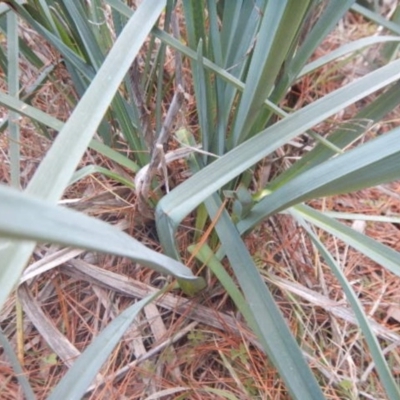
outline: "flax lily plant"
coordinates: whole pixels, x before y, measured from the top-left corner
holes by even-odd
[[[316,227],[339,238],[396,275],[400,275],[400,253],[350,228],[332,217],[305,204],[308,200],[350,192],[399,179],[400,129],[396,128],[365,143],[359,141],[366,131],[399,105],[400,62],[397,58],[400,25],[358,5],[353,1],[283,0],[225,1],[221,0],[143,1],[135,11],[122,0],[66,1],[8,1],[1,5],[1,26],[9,47],[0,60],[9,82],[8,93],[0,92],[0,103],[10,110],[7,123],[10,136],[10,166],[12,187],[0,185],[0,260],[0,306],[4,305],[16,286],[37,242],[49,242],[127,257],[159,272],[174,277],[186,294],[194,294],[203,289],[206,282],[183,264],[182,251],[190,251],[214,272],[257,337],[265,353],[279,373],[291,397],[298,399],[324,399],[321,377],[317,379],[281,312],[243,239],[246,234],[278,212],[287,212],[307,234],[318,250],[321,258],[338,280],[355,315],[387,397],[398,400],[400,391],[362,305],[339,265],[316,233]],[[101,173],[136,191],[138,210],[154,219],[164,254],[157,253],[111,225],[57,205],[67,186],[94,172]],[[47,66],[18,34],[18,23],[30,27],[60,54],[79,98],[65,124],[31,105],[33,96],[43,81],[53,81],[53,66]],[[155,299],[154,294],[129,308],[100,333],[71,367],[52,394],[52,398],[80,398],[95,377],[103,363],[142,307]],[[281,108],[285,97],[298,80],[326,66],[338,64],[377,44],[381,45],[381,63],[362,76],[298,109]],[[20,190],[20,159],[18,114],[30,118],[44,135],[55,129],[58,135],[26,187]],[[322,42],[348,13],[362,14],[384,29],[386,33],[350,42],[319,58],[312,57]],[[264,160],[301,135],[307,135],[313,148],[255,192],[251,185],[254,172]],[[192,175],[164,194],[158,191],[155,173],[160,167],[167,182],[166,163],[185,156]],[[322,137],[312,129],[357,102],[377,93],[350,121]],[[131,172],[131,180],[101,166],[77,167],[88,147]],[[18,67],[20,57],[44,72],[30,89],[19,90]],[[194,243],[185,250],[176,238],[177,229],[191,212],[195,217]],[[192,89],[195,101],[198,132],[191,132],[184,117],[186,96]],[[172,51],[176,68],[167,90],[163,79],[166,56]],[[1,339],[17,372],[21,368],[2,333]],[[213,221],[210,245],[204,241],[207,219]],[[27,398],[34,398],[29,383],[21,376],[20,381]],[[171,138],[182,147],[169,154],[164,149]],[[174,92],[165,117],[163,113],[166,92]],[[222,262],[228,260],[235,277],[226,274]],[[190,80],[182,72],[183,63],[190,66]],[[132,157],[127,157],[126,146],[131,150]]]

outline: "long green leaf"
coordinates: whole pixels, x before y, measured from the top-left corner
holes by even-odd
[[[372,21],[378,25],[383,27],[399,35],[400,35],[400,25],[394,22],[387,20],[386,18],[375,12],[371,11],[364,7],[358,4],[353,4],[352,9],[362,15],[366,18]]]
[[[86,390],[112,351],[138,314],[143,308],[161,294],[164,292],[162,290],[139,301],[124,311],[109,324],[78,358],[74,364],[54,390],[47,400],[53,400],[66,399],[70,400],[83,398]]]
[[[80,169],[75,172],[70,182],[71,185],[83,179],[88,176],[98,173],[110,178],[114,181],[118,182],[131,189],[135,189],[133,181],[125,178],[125,177],[115,172],[103,167],[95,165],[88,165]]]
[[[306,205],[298,205],[293,208],[307,221],[344,241],[344,242],[358,251],[384,267],[396,275],[400,277],[400,253],[368,237],[341,223]]]
[[[85,7],[79,2],[66,2],[62,5],[64,5],[68,13],[71,22],[74,26],[77,34],[76,36],[83,42],[84,49],[90,60],[90,63],[94,68],[97,71],[100,67],[104,59],[104,55],[98,43],[92,30],[93,23],[87,18]]]
[[[18,58],[19,54],[18,28],[17,17],[14,12],[7,13],[7,59],[8,63],[7,74],[8,86],[10,95],[17,97],[19,96],[19,71],[20,71]],[[10,168],[11,182],[13,186],[19,188],[20,186],[20,131],[18,121],[19,115],[13,111],[10,111],[8,118],[8,125],[10,140],[9,148],[10,162]]]
[[[197,245],[192,245],[188,247],[188,251],[192,254],[194,254],[196,258],[206,265],[214,274],[225,289],[241,314],[245,317],[247,321],[251,320],[254,321],[248,325],[255,327],[257,326],[248,304],[247,303],[244,298],[233,279],[225,269],[220,260],[216,256],[208,245],[204,244],[197,252]]]
[[[345,153],[327,161],[299,175],[278,188],[254,206],[247,222],[239,222],[239,229],[242,230],[241,224],[249,224],[253,226],[268,216],[291,206],[309,199],[350,192],[392,181],[400,178],[400,170],[397,164],[400,153],[400,127],[386,134],[381,136]]]
[[[264,349],[279,372],[292,396],[297,399],[323,399],[324,397],[299,348],[271,294],[260,275],[258,270],[241,237],[226,211],[224,210],[216,226],[216,230],[225,251],[253,315],[247,321],[259,339]],[[205,202],[209,214],[212,219],[217,216],[221,204],[216,194]]]
[[[72,50],[66,45],[62,41],[62,40],[53,33],[47,30],[45,26],[43,26],[34,19],[25,8],[19,5],[14,5],[15,8],[19,15],[27,21],[35,30],[52,43],[63,56],[64,56],[68,63],[70,62],[77,70],[82,72],[86,78],[90,78],[94,77],[95,71],[86,63]]]
[[[25,193],[21,193],[8,187],[0,185],[0,197],[2,205],[0,209],[0,236],[17,240],[31,240],[43,242],[51,242],[74,247],[89,249],[101,252],[110,253],[129,258],[164,274],[170,274],[181,279],[201,283],[203,279],[195,277],[189,269],[180,263],[148,248],[125,233],[105,222],[85,215],[78,212],[57,206],[49,202],[33,198]]]
[[[22,389],[27,400],[35,400],[36,397],[31,387],[23,369],[18,359],[12,346],[3,332],[0,329],[0,343],[3,350],[5,354],[8,358],[11,365],[15,373],[19,383]]]
[[[0,93],[0,103],[6,107],[45,125],[59,132],[64,126],[65,123],[48,114],[4,93]],[[134,162],[127,157],[104,144],[96,139],[92,139],[89,143],[88,147],[94,150],[110,159],[134,172],[139,171],[140,167]]]
[[[258,35],[257,40],[246,80],[246,84],[236,116],[236,121],[232,135],[232,147],[236,146],[244,140],[249,134],[262,109],[262,105],[271,92],[276,79],[291,46],[293,37],[295,37],[298,29],[309,4],[309,0],[270,0],[263,11],[263,17]]]
[[[370,125],[380,121],[384,116],[397,107],[400,103],[400,98],[399,94],[400,86],[400,82],[396,83],[364,108],[357,113],[353,119],[339,126],[327,139],[338,148],[343,149],[351,143],[360,138]],[[337,154],[332,150],[321,143],[319,143],[309,152],[303,156],[287,170],[282,173],[269,184],[269,188],[274,189],[287,182],[305,171],[310,169]]]
[[[344,241],[346,243],[384,267],[396,275],[400,276],[400,253],[352,229],[327,215],[316,210],[304,204],[299,204],[288,210],[293,209],[302,214],[303,218],[314,225],[321,228]],[[254,221],[249,218],[240,222],[237,226],[238,230],[242,234],[254,227]]]
[[[361,329],[365,337],[370,351],[375,363],[375,367],[380,377],[382,383],[385,389],[389,399],[394,400],[400,398],[400,389],[394,380],[392,374],[379,345],[378,341],[371,328],[367,317],[359,300],[358,296],[354,291],[345,276],[343,271],[338,265],[314,232],[312,230],[306,223],[298,212],[292,209],[291,213],[297,220],[300,224],[307,232],[311,239],[322,255],[336,277],[338,279],[355,314]]]
[[[325,2],[325,5],[321,5],[324,9],[317,19],[310,31],[305,37],[300,47],[296,52],[292,60],[288,62],[288,64],[285,69],[284,76],[277,88],[275,90],[272,96],[275,100],[280,99],[283,93],[294,80],[298,78],[300,71],[320,44],[334,28],[338,22],[349,9],[356,0],[344,0],[339,3],[335,2]],[[316,1],[309,11],[311,12],[318,12]],[[309,25],[302,28],[308,29],[313,21],[308,19],[307,18],[304,22]]]
[[[301,71],[297,78],[299,78],[312,72],[333,61],[350,53],[354,53],[357,54],[366,47],[376,44],[392,42],[400,42],[400,37],[396,36],[374,36],[372,37],[368,37],[356,40],[346,44],[311,62],[304,67]]]
[[[258,337],[264,349],[284,380],[293,397],[300,399],[323,399],[322,393],[314,377],[305,361],[300,348],[294,339],[269,290],[263,281],[255,264],[230,217],[225,210],[219,215],[222,202],[216,193],[204,202],[211,220],[217,218],[216,231],[245,297],[248,305],[238,307],[243,311],[243,315],[250,327]],[[219,277],[223,279],[235,301],[240,301],[240,294],[233,290],[231,280],[220,270]],[[196,171],[202,166],[202,162],[198,156],[190,161],[191,170]],[[190,145],[193,138],[189,136],[185,139]]]
[[[204,69],[203,60],[203,54],[208,55],[208,49],[209,45],[206,36],[206,29],[204,17],[204,6],[203,1],[195,0],[183,0],[183,9],[185,13],[185,18],[188,40],[190,47],[197,50],[198,57],[196,62],[192,62],[193,83],[195,91],[196,97],[197,112],[199,121],[199,125],[202,133],[202,145],[204,150],[211,151],[210,143],[213,138],[213,127],[215,104],[215,90],[212,83],[209,71]]]

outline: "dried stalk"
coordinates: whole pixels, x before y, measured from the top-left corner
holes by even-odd
[[[175,58],[175,92],[163,124],[155,142],[151,146],[151,160],[145,171],[144,176],[140,175],[140,178],[135,178],[137,196],[138,200],[137,207],[139,211],[142,215],[147,215],[152,214],[148,202],[149,194],[152,180],[160,168],[162,168],[164,180],[167,188],[169,192],[167,171],[166,167],[167,163],[165,154],[167,143],[171,133],[173,124],[184,102],[184,85],[182,75],[182,61],[181,54],[176,51],[174,56]],[[173,12],[172,21],[172,28],[174,36],[179,40],[179,29],[177,17]]]

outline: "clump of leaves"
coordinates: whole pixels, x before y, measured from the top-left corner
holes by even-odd
[[[295,110],[279,108],[290,88],[303,77],[325,66],[377,43],[398,43],[400,30],[399,26],[349,1],[335,2],[262,0],[237,2],[183,0],[182,7],[186,46],[179,37],[177,6],[173,1],[144,2],[134,13],[125,3],[117,0],[98,1],[85,4],[78,2],[33,2],[26,7],[11,1],[13,11],[61,52],[80,99],[66,125],[23,103],[16,93],[0,94],[1,104],[61,132],[23,193],[1,186],[0,196],[6,206],[0,209],[0,233],[9,240],[0,250],[5,267],[0,274],[0,305],[5,303],[38,241],[47,241],[116,254],[134,259],[144,265],[177,278],[181,288],[191,295],[204,287],[204,278],[196,277],[181,261],[182,248],[174,236],[182,221],[194,211],[196,229],[204,234],[188,249],[214,272],[254,332],[294,398],[321,399],[322,391],[255,263],[242,237],[263,221],[285,210],[307,234],[326,264],[339,281],[356,316],[388,398],[398,399],[399,390],[360,301],[336,260],[315,232],[318,227],[337,237],[398,276],[399,253],[303,203],[309,200],[353,191],[398,179],[399,173],[396,163],[400,150],[400,129],[396,128],[363,143],[359,140],[372,124],[377,123],[399,104],[400,63],[395,48],[383,66]],[[87,146],[139,174],[135,184],[138,211],[151,218],[153,212],[160,242],[167,256],[153,252],[107,224],[55,206],[71,179]],[[88,348],[53,393],[54,398],[68,388],[78,397],[94,377],[100,365],[141,307],[154,299],[150,296],[113,321]],[[344,45],[324,56],[312,61],[313,53],[348,12],[361,13],[392,31],[394,35],[367,37]],[[282,172],[276,169],[271,181],[256,185],[254,171],[261,169],[264,158],[282,154],[283,148],[300,135],[306,135],[312,149]],[[379,93],[354,115],[348,123],[322,137],[312,128],[374,93]],[[182,77],[182,58],[189,59],[199,132],[193,135],[182,111],[185,96],[191,89]],[[167,163],[186,156],[192,176],[163,195],[159,188],[160,180],[169,190]],[[166,114],[163,119],[164,69],[167,45],[175,52],[174,88]],[[138,74],[139,62],[133,62],[149,33],[148,50],[141,60],[144,70]],[[95,367],[90,361],[111,335],[112,340]],[[125,157],[119,143],[122,138],[134,156],[133,162]],[[154,119],[147,117],[153,88],[155,92]],[[129,185],[128,181],[103,168],[96,170]],[[226,256],[240,290],[221,262]],[[163,29],[154,27],[165,6]],[[12,161],[15,172],[19,169],[18,148]],[[179,148],[165,152],[172,139]],[[211,248],[206,242],[211,233],[215,239]],[[10,29],[9,40],[16,40],[16,33]],[[91,139],[97,129],[102,140]],[[17,69],[15,62],[7,70]],[[156,177],[160,166],[162,178]],[[207,219],[213,222],[206,230]],[[82,368],[90,371],[81,375]]]

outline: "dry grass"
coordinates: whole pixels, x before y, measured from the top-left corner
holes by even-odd
[[[87,394],[87,399],[219,399],[224,397],[214,389],[225,390],[240,399],[284,399],[289,398],[276,372],[216,281],[210,276],[208,290],[191,301],[176,293],[166,295],[147,307],[114,351]],[[38,398],[43,400],[65,373],[75,358],[110,321],[131,303],[160,287],[164,278],[127,260],[42,244],[36,250],[18,297],[25,310],[23,332],[17,331],[15,297],[11,297],[0,318],[0,325],[18,352],[26,374]],[[281,215],[265,222],[246,238],[246,242],[297,339],[301,344],[329,399],[384,398],[383,391],[371,363],[369,353],[338,283],[303,233],[288,216]],[[400,356],[395,346],[400,342],[400,300],[398,278],[337,240],[320,232],[325,244],[338,260],[369,314],[377,322],[372,325],[384,348],[391,351],[390,361],[394,375],[400,376]],[[66,198],[75,199],[71,206],[120,226],[148,246],[159,249],[152,227],[135,223],[134,197],[129,191],[100,176],[84,179],[67,190]],[[400,184],[394,183],[386,186],[313,202],[313,206],[319,209],[379,215],[400,214]],[[290,107],[298,108],[344,84],[349,77],[349,64],[338,70],[326,69],[299,82],[296,102]],[[23,186],[27,183],[50,144],[29,121],[21,119],[22,168]],[[70,105],[65,94],[71,95],[65,70],[59,69],[57,81],[44,86],[36,97],[36,106],[64,120],[69,116]],[[350,15],[337,30],[323,43],[316,56],[320,56],[347,41],[371,32],[371,25]],[[400,251],[400,229],[395,224],[368,222],[362,229],[371,237]],[[0,388],[2,400],[23,398],[15,376],[4,354],[0,354]],[[0,181],[9,183],[6,135],[0,135]],[[95,154],[88,151],[82,163],[106,164],[111,169],[117,167]],[[398,110],[374,132],[383,134],[387,124],[398,125],[400,115]],[[181,231],[182,249],[190,242],[190,227]],[[290,163],[290,157],[302,156],[295,148],[288,148],[283,162]],[[339,124],[353,115],[354,109],[336,117],[332,124]],[[24,65],[26,85],[37,72]],[[317,128],[322,132],[332,128],[325,124]],[[361,72],[352,64],[353,77]],[[280,165],[273,165],[272,174],[280,169]],[[18,333],[23,333],[23,341],[18,340]],[[189,104],[187,112],[194,106]]]

